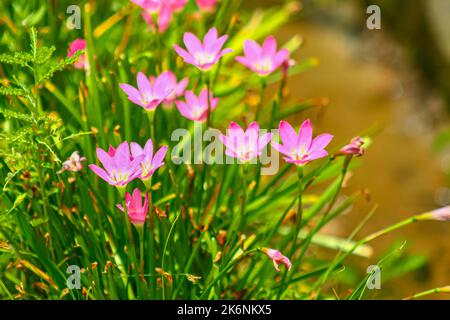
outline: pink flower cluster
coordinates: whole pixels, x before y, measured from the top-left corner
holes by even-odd
[[[334,137],[330,134],[324,133],[314,137],[311,121],[307,119],[301,125],[298,132],[286,121],[281,121],[279,125],[279,134],[280,142],[273,141],[273,133],[264,133],[257,122],[251,122],[245,130],[235,122],[231,122],[225,134],[221,134],[219,138],[226,149],[226,155],[237,159],[242,163],[247,163],[261,156],[263,149],[270,143],[273,148],[283,155],[286,162],[299,166],[304,166],[310,162],[328,156],[326,148]],[[186,78],[179,81],[174,73],[169,70],[155,76],[148,76],[141,72],[137,74],[137,87],[121,82],[120,87],[132,103],[152,112],[161,104],[175,104],[181,115],[191,121],[203,122],[207,120],[210,112],[215,110],[219,101],[208,88],[201,88],[198,96],[193,90],[186,90],[190,80]],[[124,190],[127,184],[137,178],[143,181],[147,187],[149,181],[156,170],[162,166],[167,150],[165,145],[155,152],[153,143],[150,138],[143,148],[135,142],[122,142],[117,148],[109,147],[108,152],[98,147],[96,156],[103,167],[94,164],[88,165],[92,171],[109,184]],[[188,31],[183,38],[185,49],[175,44],[173,48],[185,62],[194,66],[204,73],[211,70],[224,55],[233,51],[228,48],[224,48],[228,35],[219,36],[217,29],[212,27],[201,40]],[[246,40],[244,44],[244,56],[237,56],[236,60],[262,77],[268,76],[281,67],[284,76],[290,64],[288,49],[278,50],[274,36],[268,36],[261,46],[253,40]],[[144,14],[152,21],[156,17],[159,31],[163,32],[168,26],[172,13],[183,10],[187,0],[131,0],[145,10]],[[132,194],[125,192],[125,205],[116,205],[122,211],[126,211],[133,224],[144,224],[149,208],[149,195],[145,193],[143,202],[141,192],[136,187]],[[277,250],[264,248],[262,251],[273,261],[275,269],[279,272],[279,265],[284,264],[287,269],[291,269],[291,261]],[[337,153],[344,155],[363,155],[362,139],[357,137]],[[66,170],[77,171],[82,168],[80,156],[75,152],[64,165]],[[216,1],[197,0],[197,5],[203,10],[211,10],[216,5]],[[69,54],[73,54],[86,44],[78,39],[70,46]],[[88,62],[80,57],[79,66]]]
[[[167,150],[167,146],[161,147],[157,152],[153,153],[153,143],[150,138],[143,148],[138,144],[134,142],[131,143],[131,151],[128,142],[124,141],[116,148],[110,146],[107,152],[100,148],[97,148],[97,157],[103,168],[91,163],[89,167],[92,171],[109,184],[121,188],[125,188],[127,184],[137,178],[141,179],[142,181],[147,182],[158,168],[162,166]],[[125,196],[127,213],[133,223],[141,223],[148,211],[148,196],[146,196],[147,205],[141,205],[141,195],[139,190],[135,189],[131,197],[127,192]],[[123,206],[119,205],[119,209],[124,210]]]

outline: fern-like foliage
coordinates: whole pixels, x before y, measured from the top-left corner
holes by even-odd
[[[59,62],[51,66],[46,73],[45,73],[39,78],[38,82],[41,83],[45,80],[48,80],[53,77],[54,73],[61,71],[67,67],[75,62],[76,62],[80,55],[81,55],[85,52],[82,50],[78,50],[73,56],[69,57],[67,57]]]
[[[56,49],[54,46],[49,47],[43,46],[39,47],[38,40],[38,34],[36,29],[33,26],[30,31],[30,52],[25,52],[21,51],[12,53],[0,53],[0,63],[15,65],[28,68],[33,71],[33,76],[39,78],[35,79],[35,84],[39,84],[46,80],[51,79],[55,73],[64,69],[75,62],[84,52],[81,50],[77,51],[73,56],[65,58],[58,62],[50,62]],[[0,86],[0,95],[17,96],[25,96],[27,90],[24,90],[23,87],[29,87],[25,84],[18,84],[19,88]]]
[[[25,96],[26,94],[24,90],[19,88],[15,88],[3,86],[1,87],[0,88],[0,95],[11,96]]]

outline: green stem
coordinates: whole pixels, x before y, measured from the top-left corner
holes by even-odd
[[[297,166],[298,180],[298,205],[296,215],[295,223],[294,232],[292,236],[291,247],[289,253],[289,255],[291,258],[295,251],[296,245],[297,240],[300,229],[301,229],[303,212],[302,207],[303,182],[303,167],[301,166]]]
[[[157,146],[155,139],[155,128],[154,124],[155,120],[155,110],[151,110],[153,111],[147,111],[147,114],[149,122],[150,137],[153,143],[154,148],[155,148],[156,150]]]
[[[163,300],[166,300],[165,285],[165,278],[164,274],[165,270],[164,269],[165,255],[170,238],[175,225],[181,214],[181,212],[179,212],[172,224],[166,239],[162,255],[161,270],[162,268],[163,275],[161,276],[162,282],[162,290]]]
[[[242,166],[242,179],[244,182],[244,186],[242,196],[241,206],[240,217],[240,222],[239,226],[238,231],[242,229],[244,227],[245,223],[245,214],[247,195],[247,186],[248,188],[247,181],[247,166],[248,165],[244,164]]]
[[[410,300],[419,298],[423,297],[427,295],[434,294],[446,293],[450,293],[450,286],[443,286],[445,287],[441,287],[428,290],[418,293],[404,299],[405,300]]]
[[[206,77],[207,85],[207,128],[208,130],[211,126],[212,120],[212,111],[210,97],[210,93],[212,93],[211,89],[212,85],[211,82],[211,75],[208,73]]]
[[[203,292],[200,297],[199,299],[205,299],[207,294],[208,294],[212,287],[220,280],[223,275],[227,272],[234,266],[243,258],[249,254],[255,252],[259,250],[259,248],[255,248],[248,251],[244,252],[238,257],[234,260],[229,262],[229,263],[226,267],[222,269],[218,275],[208,286]]]
[[[347,155],[344,161],[340,178],[335,194],[334,194],[332,199],[328,206],[328,207],[324,214],[325,218],[331,210],[334,205],[336,201],[343,184],[348,168],[352,158],[352,155]]]
[[[295,225],[293,230],[290,250],[288,256],[291,260],[295,262],[293,256],[295,252],[297,241],[298,235],[301,229],[302,223],[302,219],[303,211],[302,206],[303,184],[303,177],[304,175],[302,166],[297,166],[298,180],[298,206],[296,214],[296,218]],[[279,299],[286,288],[287,284],[288,274],[288,270],[286,269],[283,274],[282,280],[277,294]]]
[[[255,121],[259,121],[259,119],[262,107],[264,102],[266,92],[267,84],[266,79],[267,78],[263,77],[261,79],[261,91],[260,100],[258,104],[255,116]]]

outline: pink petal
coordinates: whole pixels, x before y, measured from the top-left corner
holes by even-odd
[[[262,50],[259,44],[252,40],[246,40],[244,43],[244,52],[246,57],[251,60],[259,58],[261,55]]]
[[[192,55],[200,51],[203,51],[203,46],[199,39],[193,34],[189,32],[186,32],[184,35],[183,40],[188,51],[191,55]]]
[[[284,121],[280,121],[279,128],[279,132],[282,143],[287,146],[294,147],[296,146],[297,142],[297,134],[295,130],[288,122]]]
[[[167,152],[168,148],[167,146],[162,146],[155,154],[153,159],[152,162],[153,165],[156,166],[161,165],[159,164],[163,163],[165,157]]]
[[[130,151],[129,146],[127,141],[124,141],[117,147],[114,159],[117,169],[130,167],[129,166],[130,162]]]
[[[272,36],[268,36],[270,37],[267,37],[263,44],[262,49],[262,54],[265,56],[271,56],[275,54],[276,52],[277,44],[275,38]]]
[[[144,147],[144,153],[148,159],[152,159],[153,155],[153,143],[151,139],[150,140],[149,138]]]
[[[331,141],[333,137],[333,135],[324,133],[326,134],[321,134],[319,135],[315,138],[314,139],[311,144],[310,151],[318,151],[324,149]]]
[[[178,100],[175,102],[178,109],[181,114],[185,117],[191,120],[193,120],[191,110],[185,102]]]
[[[112,185],[114,185],[113,184],[109,176],[106,172],[106,171],[99,167],[94,164],[90,164],[89,167],[93,172],[105,181]]]
[[[121,83],[120,85],[119,83],[120,88],[127,94],[129,98],[133,98],[135,100],[140,100],[141,97],[139,91],[134,87],[128,84]]]
[[[152,87],[148,78],[141,72],[139,72],[137,76],[137,80],[138,88],[141,93],[145,93],[148,95],[152,95],[153,93]]]
[[[97,157],[103,166],[107,171],[110,171],[116,169],[116,166],[114,161],[109,154],[102,149],[101,148],[97,148],[96,151]]]
[[[272,137],[272,133],[266,133],[262,135],[261,136],[258,140],[258,150],[261,150],[266,147],[267,144],[271,141]]]
[[[283,154],[289,157],[291,156],[290,151],[286,146],[278,143],[274,141],[273,140],[271,144],[274,149]]]
[[[247,67],[252,68],[252,62],[247,58],[243,56],[238,56],[234,59],[238,62],[242,64]]]
[[[175,44],[174,43],[173,47],[180,57],[181,56],[186,62],[191,63],[192,63],[195,61],[191,54],[187,52],[187,51],[183,49],[179,46]]]
[[[185,96],[186,101],[188,106],[191,108],[193,108],[195,106],[199,105],[199,101],[197,96],[191,91],[189,90],[190,91],[186,91]]]
[[[306,119],[302,124],[300,128],[298,136],[297,145],[299,148],[303,148],[308,151],[311,145],[312,137],[312,128],[311,123],[309,119]]]
[[[327,151],[322,149],[323,150],[320,150],[314,151],[309,154],[308,155],[305,160],[310,161],[321,158],[325,157],[329,154],[328,153]]]
[[[207,32],[203,39],[203,43],[205,44],[205,49],[207,46],[207,45],[216,41],[218,37],[218,32],[216,28],[214,27]]]

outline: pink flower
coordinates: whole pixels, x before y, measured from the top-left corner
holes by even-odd
[[[142,8],[145,11],[141,14],[148,25],[155,29],[154,15],[157,17],[157,21],[158,31],[162,33],[166,30],[170,24],[174,12],[178,12],[183,10],[186,5],[188,0],[130,0]]]
[[[200,10],[207,11],[212,11],[214,10],[217,3],[217,0],[196,0],[196,3]]]
[[[439,209],[437,209],[431,212],[431,214],[434,219],[434,220],[443,221],[450,221],[450,206],[446,206]]]
[[[285,256],[278,250],[271,249],[267,248],[263,248],[260,250],[264,253],[273,261],[274,267],[278,272],[280,271],[279,266],[280,264],[284,264],[285,267],[289,270],[291,269],[292,265],[289,259]]]
[[[166,0],[169,4],[169,5],[174,12],[179,12],[183,10],[186,5],[188,1],[189,0]]]
[[[198,97],[191,91],[187,91],[185,95],[186,102],[178,100],[176,103],[178,109],[183,116],[190,120],[202,122],[206,121],[208,114],[208,112],[212,112],[216,107],[219,99],[213,97],[213,93],[210,91],[209,101],[208,105],[208,89],[203,89]]]
[[[68,52],[67,55],[68,57],[72,57],[77,51],[86,49],[86,41],[83,39],[78,38],[69,44]],[[78,58],[76,62],[74,63],[74,67],[78,69],[88,69],[89,67],[89,63],[87,59],[86,54],[81,54]]]
[[[148,180],[156,170],[164,164],[164,159],[166,155],[168,147],[163,145],[153,156],[153,143],[150,138],[145,145],[143,150],[139,144],[135,142],[131,142],[131,151],[133,159],[141,158],[140,165],[140,174],[139,178],[142,180]]]
[[[259,44],[252,40],[246,40],[244,44],[244,52],[245,56],[240,56],[236,57],[237,61],[246,66],[261,76],[267,76],[281,66],[288,58],[289,53],[287,49],[282,49],[277,52],[277,44],[275,39],[272,35],[266,38],[262,47]]]
[[[143,155],[131,158],[129,144],[125,141],[116,148],[110,148],[109,153],[98,147],[96,151],[98,160],[103,164],[104,170],[96,165],[92,164],[88,165],[90,169],[101,178],[113,186],[121,187],[125,186],[130,182],[141,175],[141,170],[140,163],[144,157]]]
[[[172,80],[170,74],[166,72],[157,77],[151,84],[150,80],[140,71],[137,76],[137,81],[138,89],[132,86],[127,84],[120,84],[120,88],[128,95],[128,99],[134,103],[141,106],[148,111],[152,111],[168,97],[173,93],[174,89]]]
[[[149,206],[149,196],[146,192],[144,199],[144,203],[142,203],[142,198],[141,193],[139,189],[135,188],[132,195],[126,191],[125,198],[125,202],[127,213],[132,223],[136,225],[143,225],[145,222],[146,216],[148,212]],[[117,208],[123,212],[124,210],[123,206],[117,203]]]
[[[158,9],[157,13],[154,13],[147,11],[142,12],[142,16],[146,23],[150,26],[152,30],[156,30],[154,19],[154,15],[157,14],[157,21],[156,23],[158,32],[163,33],[166,31],[169,26],[172,19],[172,11],[169,6],[164,5],[160,5],[162,6]]]
[[[336,156],[343,155],[354,155],[358,157],[363,155],[364,153],[364,148],[362,148],[363,143],[364,145],[364,141],[361,137],[357,136],[352,139],[350,143],[339,150],[336,154]]]
[[[219,138],[226,148],[226,155],[236,158],[243,162],[247,162],[254,158],[260,156],[262,151],[270,141],[272,137],[272,133],[266,133],[260,136],[259,135],[259,126],[257,122],[253,122],[250,124],[245,132],[237,123],[231,122],[227,131],[227,135],[220,134]]]
[[[302,123],[302,124],[298,135],[291,125],[285,121],[281,121],[279,127],[279,132],[282,143],[282,145],[272,141],[272,146],[281,153],[285,155],[284,159],[288,162],[303,166],[313,160],[327,156],[328,154],[324,148],[329,144],[333,137],[331,134],[322,134],[313,139],[312,138],[312,127],[309,119],[308,119]]]
[[[56,173],[61,173],[65,171],[76,172],[77,172],[83,169],[83,166],[82,161],[84,161],[87,159],[84,157],[80,157],[79,152],[75,150],[67,160],[63,162],[61,170]]]
[[[176,75],[171,71],[166,71],[167,81],[167,85],[173,89],[172,93],[167,96],[164,100],[164,103],[171,104],[179,97],[183,95],[187,86],[189,82],[188,78],[185,78],[178,82],[177,81]],[[155,77],[151,76],[150,77],[149,79],[151,83],[155,83]]]
[[[221,50],[228,37],[226,34],[218,38],[218,33],[216,28],[211,28],[203,38],[203,43],[193,34],[189,32],[185,32],[183,40],[188,52],[177,45],[174,45],[175,51],[183,58],[185,62],[191,64],[204,71],[211,69],[223,55],[231,52],[232,50],[228,48]]]

